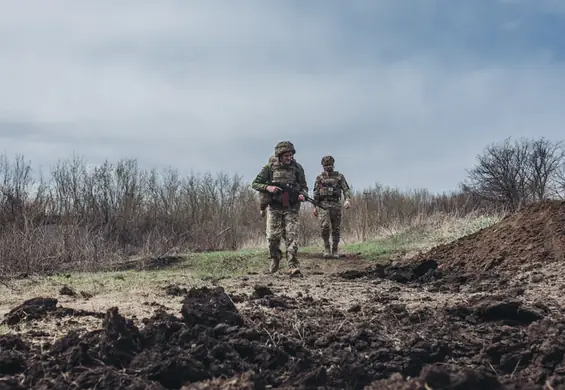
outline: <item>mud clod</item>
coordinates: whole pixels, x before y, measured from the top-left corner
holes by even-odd
[[[77,294],[73,289],[68,286],[64,286],[60,289],[59,294],[73,297],[77,296]]]
[[[56,311],[58,300],[54,298],[47,298],[39,297],[24,301],[20,306],[19,306],[11,310],[6,315],[2,323],[8,325],[15,325],[22,321],[27,321],[39,319],[48,313]]]
[[[177,285],[172,284],[167,286],[164,289],[166,294],[172,296],[182,296],[188,293],[188,289],[181,287]]]
[[[37,297],[24,301],[22,304],[11,310],[6,314],[2,324],[10,326],[14,326],[22,322],[28,322],[30,321],[39,320],[48,316],[58,317],[71,316],[91,316],[97,318],[104,318],[104,313],[82,310],[78,310],[57,306],[58,300],[54,298]]]
[[[448,312],[461,317],[468,321],[476,323],[484,321],[488,322],[493,321],[499,321],[507,325],[528,325],[543,318],[543,314],[531,308],[524,307],[521,301],[513,299],[509,299],[499,302],[487,299],[471,306],[463,305],[447,309]]]
[[[426,282],[437,278],[440,274],[436,272],[438,265],[435,260],[426,260],[415,263],[401,264],[388,263],[390,264],[380,264],[369,267],[364,270],[353,270],[339,273],[335,276],[348,280],[361,279],[388,279],[396,282],[402,284],[421,282]]]
[[[189,325],[197,325],[214,326],[220,323],[224,323],[232,325],[243,325],[243,318],[240,316],[234,303],[222,287],[217,287],[212,289],[205,287],[200,289],[192,288],[187,294],[182,302],[183,305],[181,311],[184,321]]]
[[[254,291],[251,297],[253,299],[258,299],[263,298],[267,296],[273,296],[274,294],[272,290],[268,287],[263,285],[255,285],[254,287]]]

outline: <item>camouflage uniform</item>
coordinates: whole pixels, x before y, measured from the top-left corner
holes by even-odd
[[[271,162],[262,169],[252,183],[252,188],[260,192],[269,194],[270,202],[267,208],[267,222],[266,233],[269,246],[269,256],[271,260],[270,271],[274,273],[278,270],[282,256],[280,245],[281,239],[285,238],[287,260],[291,273],[297,272],[299,266],[299,262],[297,257],[299,224],[298,216],[301,205],[298,199],[298,194],[308,195],[308,189],[304,170],[302,166],[293,159],[288,165],[279,161],[282,154],[288,152],[296,153],[293,144],[287,141],[277,143],[275,150],[276,162]],[[267,192],[267,186],[274,185],[281,187],[288,186],[286,191],[273,194]]]
[[[338,249],[340,240],[342,216],[342,206],[340,202],[342,195],[345,200],[346,207],[349,207],[351,193],[350,188],[344,175],[339,172],[334,170],[335,159],[331,156],[326,156],[322,158],[321,163],[324,167],[324,172],[317,176],[314,186],[314,200],[318,201],[326,209],[318,208],[316,210],[318,214],[321,227],[321,234],[324,244],[324,258],[332,257],[339,258],[339,253]],[[332,243],[330,247],[330,230],[332,237]]]

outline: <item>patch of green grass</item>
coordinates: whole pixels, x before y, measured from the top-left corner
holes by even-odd
[[[269,263],[267,249],[249,249],[237,251],[224,251],[199,253],[190,255],[187,260],[180,266],[183,268],[188,268],[198,276],[206,278],[219,279],[236,276],[246,275],[250,272],[260,272],[268,267]]]
[[[406,232],[397,232],[382,237],[378,237],[362,242],[347,243],[342,242],[339,248],[341,253],[350,254],[358,254],[363,258],[369,260],[382,260],[394,255],[405,252],[412,242],[419,239]],[[300,253],[321,254],[323,250],[322,245],[315,245],[300,248]]]
[[[342,246],[342,252],[349,253],[357,253],[362,257],[371,260],[381,260],[398,253],[404,249],[402,237],[396,237],[381,238],[359,243],[346,244]]]

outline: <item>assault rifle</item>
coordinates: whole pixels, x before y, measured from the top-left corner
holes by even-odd
[[[270,185],[276,186],[282,189],[282,193],[277,193],[273,194],[273,198],[280,197],[280,201],[284,204],[282,205],[294,204],[298,202],[299,191],[296,188],[289,184],[271,183]],[[325,210],[326,208],[320,205],[320,203],[312,198],[306,194],[302,194],[305,200],[309,202],[315,206]]]
[[[322,206],[321,206],[320,202],[317,201],[307,195],[305,196],[305,200],[311,203],[315,206],[322,209],[326,210],[326,207]]]

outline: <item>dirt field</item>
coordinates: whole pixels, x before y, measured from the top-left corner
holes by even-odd
[[[409,259],[399,259],[379,266],[350,254],[336,261],[312,257],[302,259],[304,277],[291,279],[284,275],[250,275],[203,286],[170,285],[152,293],[152,301],[137,300],[124,307],[112,307],[101,299],[63,290],[57,296],[36,298],[5,311],[4,326],[10,331],[0,338],[0,389],[265,389],[270,388],[413,389],[565,389],[565,203],[554,202],[533,206],[477,233]]]

